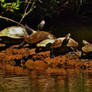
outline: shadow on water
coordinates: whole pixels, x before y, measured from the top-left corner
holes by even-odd
[[[65,71],[67,72],[66,75],[62,76],[58,76],[54,75],[53,76],[49,75],[45,75],[41,74],[37,75],[31,75],[30,77],[28,76],[14,76],[14,77],[12,76],[8,77],[10,76],[6,77],[0,76],[0,92],[92,92],[92,73],[82,72],[69,72]]]

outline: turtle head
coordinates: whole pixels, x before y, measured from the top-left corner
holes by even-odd
[[[85,45],[89,45],[90,43],[85,40],[84,40],[81,42]]]
[[[69,40],[68,39],[70,38],[71,34],[69,33],[65,36],[65,39]]]
[[[71,34],[69,32],[65,37],[65,38],[62,43],[62,45],[67,45],[68,42],[70,38]]]
[[[45,20],[43,20],[40,22],[41,23],[37,25],[38,29],[38,30],[42,30],[45,24]]]

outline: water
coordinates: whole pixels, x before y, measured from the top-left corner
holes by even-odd
[[[30,76],[10,76],[12,75],[8,76],[0,75],[0,92],[92,92],[92,73],[88,72],[90,73],[86,72],[69,72],[65,71],[67,72],[66,75],[61,75],[63,76],[57,75],[51,75],[37,74],[39,75],[34,74]]]
[[[84,25],[86,26],[82,25],[82,26],[79,24],[80,25],[76,24],[78,25],[73,24],[75,25],[71,24],[70,25],[68,24],[69,25],[66,24],[62,25],[58,25],[57,27],[57,25],[50,28],[49,31],[50,29],[52,34],[53,32],[56,37],[60,37],[64,36],[68,33],[71,33],[71,37],[73,38],[80,43],[83,41],[81,40],[86,40],[90,42],[92,42],[92,26],[89,26],[87,25],[88,26]]]

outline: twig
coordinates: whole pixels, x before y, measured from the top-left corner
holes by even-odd
[[[23,27],[26,27],[24,25],[12,19],[6,17],[0,16],[1,19],[5,19],[5,20],[13,22]]]
[[[26,16],[32,11],[36,2],[36,0],[34,0],[31,7],[27,13],[27,10],[30,4],[31,0],[29,0],[28,4],[27,5],[23,15],[19,23],[21,23]]]
[[[21,23],[25,17],[26,15],[27,10],[31,1],[32,0],[29,0],[29,1],[26,7],[23,15],[19,23]]]
[[[36,0],[33,1],[35,2],[33,2],[31,7],[29,11],[28,10],[27,15],[32,11],[36,2]]]

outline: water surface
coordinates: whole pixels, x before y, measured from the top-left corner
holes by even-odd
[[[0,77],[0,92],[92,92],[92,73],[84,72],[69,72],[65,71],[67,72],[66,75],[47,75],[41,74],[26,76],[15,76],[9,75],[11,76],[6,76],[1,74]]]
[[[68,33],[71,33],[71,37],[73,38],[80,43],[83,41],[81,40],[86,40],[90,42],[92,42],[92,26],[84,25],[82,25],[78,24],[80,25],[76,24],[78,25],[72,24],[62,24],[64,25],[60,24],[58,24],[54,26],[49,28],[49,29],[51,32],[52,34],[53,32],[56,37],[60,37],[64,36]]]

